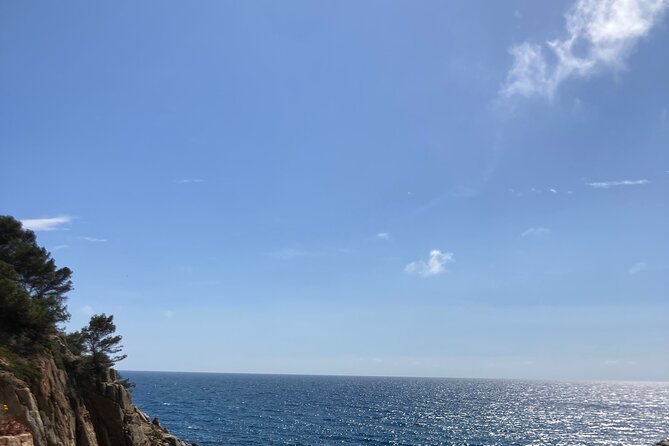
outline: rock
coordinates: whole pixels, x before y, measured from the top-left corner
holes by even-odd
[[[0,446],[188,446],[161,426],[156,417],[152,423],[149,417],[135,406],[127,389],[117,381],[118,374],[111,369],[104,378],[110,378],[94,386],[87,387],[58,367],[52,353],[46,353],[36,361],[41,371],[41,378],[36,382],[28,384],[0,366],[0,402],[9,406],[8,414],[28,427],[32,435],[0,437]]]
[[[150,421],[150,417],[146,414],[140,410],[137,410],[138,415],[144,422],[149,423]]]
[[[5,371],[0,371],[0,400],[3,404],[7,405],[9,410],[8,414],[17,420],[28,426],[33,435],[34,443],[39,446],[46,445],[45,428],[41,415],[37,409],[37,404],[34,396],[29,389],[26,393],[26,383],[18,379],[10,373]]]
[[[19,434],[21,435],[7,436],[0,436],[0,446],[34,446],[32,434]]]

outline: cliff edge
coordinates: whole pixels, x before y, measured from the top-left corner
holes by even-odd
[[[78,331],[66,334],[61,325],[70,319],[66,304],[67,293],[73,289],[71,269],[58,267],[48,251],[37,244],[35,233],[24,228],[20,221],[10,216],[0,216],[0,446],[150,446],[186,446],[132,404],[127,381],[120,379],[111,366],[125,358],[120,343],[122,336],[116,334],[112,315],[94,315],[87,326]]]
[[[62,353],[44,352],[29,361],[36,372],[34,379],[20,378],[9,360],[0,356],[0,408],[4,413],[2,418],[14,420],[32,435],[32,443],[36,446],[189,446],[157,423],[152,423],[149,417],[133,404],[130,393],[113,369],[109,369],[103,378],[94,382],[83,382],[74,374],[67,371],[67,357],[74,359],[62,343]],[[0,437],[0,445],[5,444],[29,445],[25,434]]]

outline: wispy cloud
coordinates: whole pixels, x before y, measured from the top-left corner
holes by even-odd
[[[640,185],[649,184],[651,181],[644,179],[638,180],[623,180],[617,181],[595,182],[591,182],[585,183],[586,185],[594,188],[605,189],[613,187],[622,186]]]
[[[633,275],[637,274],[641,272],[647,268],[647,266],[645,262],[637,262],[628,269],[628,273],[629,275]]]
[[[390,234],[386,232],[379,232],[381,233],[377,233],[375,237],[380,240],[389,240],[390,238]]]
[[[445,264],[455,262],[453,253],[449,252],[443,252],[437,248],[430,251],[427,261],[423,260],[415,261],[410,263],[405,266],[405,272],[412,274],[417,274],[423,277],[429,277],[441,274],[445,271]]]
[[[176,183],[181,184],[182,184],[203,183],[205,181],[203,179],[195,178],[187,178],[183,179],[180,179],[176,181]]]
[[[168,319],[172,319],[175,315],[175,312],[171,310],[168,310],[163,312],[163,316]]]
[[[268,255],[282,259],[286,260],[301,257],[308,255],[306,251],[298,249],[289,248],[285,248],[278,251],[272,252]]]
[[[549,228],[541,227],[531,227],[519,235],[523,238],[526,237],[531,236],[535,237],[548,235],[551,232]]]
[[[565,15],[566,23],[566,38],[547,41],[545,45],[526,42],[509,49],[514,60],[500,93],[507,97],[515,95],[552,97],[562,82],[572,78],[584,78],[605,70],[618,70],[625,67],[625,59],[640,39],[646,36],[654,25],[658,22],[669,5],[669,0],[578,0]],[[544,48],[551,54],[548,58],[544,53]]]
[[[82,240],[86,240],[84,241],[99,243],[108,242],[108,240],[103,238],[89,237],[78,237]]]
[[[69,245],[64,244],[60,245],[57,245],[52,248],[52,251],[57,251],[70,248],[69,247]]]
[[[541,189],[533,187],[528,190],[524,191],[511,188],[507,188],[507,192],[518,197],[528,196],[533,195],[539,195],[545,193],[549,193],[553,195],[558,195],[560,192],[555,188]],[[566,194],[571,194],[571,191],[567,191]]]
[[[61,227],[73,221],[75,217],[69,216],[60,216],[56,217],[36,219],[28,219],[20,220],[24,228],[35,231],[52,231],[62,229],[64,229]]]

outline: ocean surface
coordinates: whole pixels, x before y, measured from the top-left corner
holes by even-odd
[[[669,436],[669,383],[565,382],[502,380],[266,375],[237,374],[122,372],[137,385],[133,392],[133,402],[152,417],[157,416],[162,424],[180,438],[201,445],[483,445],[487,446],[536,445],[650,445]]]

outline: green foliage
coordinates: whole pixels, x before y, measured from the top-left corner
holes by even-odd
[[[57,330],[57,324],[69,320],[69,315],[65,307],[66,293],[72,289],[70,268],[58,268],[47,250],[37,245],[35,235],[32,231],[23,229],[20,222],[9,216],[0,216],[0,331],[3,332],[5,342],[8,335],[26,337],[37,343],[43,343],[46,338]]]
[[[31,303],[28,295],[18,284],[19,278],[12,265],[0,260],[0,310],[0,326],[5,331],[13,333],[17,333],[29,323],[29,316]]]
[[[65,335],[65,341],[69,349],[73,354],[78,356],[84,353],[85,347],[85,342],[84,337],[81,331],[76,331]]]
[[[5,362],[8,371],[18,378],[28,383],[33,383],[38,382],[42,375],[42,371],[35,362],[25,358],[4,347],[0,347],[0,358],[4,364]]]
[[[135,383],[131,382],[128,378],[123,378],[119,372],[118,371],[116,372],[117,376],[117,382],[127,389],[131,391],[135,388]]]
[[[30,382],[38,381],[42,373],[35,361],[29,360],[36,354],[50,349],[59,368],[69,370],[84,381],[101,379],[109,368],[127,356],[121,353],[121,336],[115,334],[116,327],[113,322],[113,316],[103,314],[92,316],[88,326],[79,331],[64,335],[57,325],[68,320],[69,316],[65,305],[66,293],[72,290],[71,273],[70,268],[58,268],[47,250],[37,245],[35,234],[31,231],[23,229],[21,222],[9,216],[0,216],[0,347],[0,367],[8,369],[21,379]],[[133,387],[129,381],[119,378],[120,383],[127,387]],[[76,356],[69,355],[68,350]]]
[[[126,358],[126,354],[117,355],[122,349],[120,342],[123,336],[115,335],[116,327],[113,321],[113,315],[107,316],[104,313],[92,316],[88,326],[82,329],[80,334],[84,352],[90,354],[90,362],[93,370],[99,377],[105,369],[111,367],[115,363]]]

